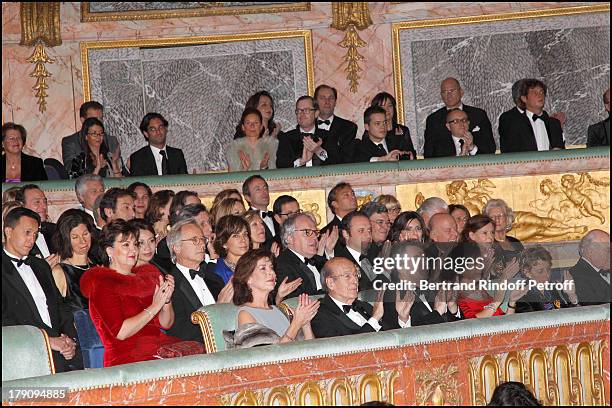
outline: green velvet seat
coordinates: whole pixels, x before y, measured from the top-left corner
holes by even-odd
[[[233,304],[211,304],[213,305],[204,306],[192,313],[191,318],[192,322],[199,325],[202,332],[206,353],[208,354],[226,350],[226,346],[223,337],[223,330],[235,330],[235,326],[238,307]]]
[[[2,328],[2,382],[6,381],[54,374],[55,370],[49,340],[47,334],[44,330],[31,326],[7,326]]]

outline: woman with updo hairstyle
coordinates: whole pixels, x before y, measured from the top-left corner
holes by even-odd
[[[226,155],[228,171],[242,171],[272,169],[276,169],[276,153],[278,146],[278,139],[270,136],[263,135],[264,129],[262,123],[263,119],[260,111],[254,108],[246,108],[242,114],[239,127],[238,137],[231,142],[227,151]]]
[[[213,271],[222,278],[225,285],[229,282],[234,273],[236,265],[241,256],[251,249],[251,245],[250,228],[247,222],[242,217],[234,215],[226,215],[218,220],[215,226],[215,233],[214,248],[219,257]]]
[[[219,202],[218,202],[216,206],[212,207],[210,212],[211,218],[211,222],[215,225],[218,220],[227,215],[231,215],[242,216],[246,211],[243,201],[235,198],[227,198]]]
[[[159,243],[166,236],[169,223],[169,219],[170,207],[172,200],[175,195],[174,191],[170,190],[160,190],[153,194],[150,200],[148,209],[145,215],[145,219],[148,223],[152,224],[155,232],[156,242]]]
[[[274,107],[274,100],[268,91],[260,91],[250,96],[245,105],[245,108],[253,108],[258,110],[262,116],[262,122],[264,130],[263,136],[269,136],[277,138],[281,131],[281,127],[280,124],[274,121],[275,108]],[[237,126],[237,135],[240,130]],[[240,137],[236,135],[234,138]]]
[[[139,237],[138,241],[139,247],[139,252],[136,266],[138,267],[146,264],[150,264],[155,254],[156,246],[155,232],[152,225],[144,220],[139,218],[135,218],[127,222],[132,226],[135,227],[139,230]]]
[[[392,226],[389,233],[389,238],[391,242],[398,242],[411,241],[424,243],[429,241],[428,233],[423,219],[417,212],[411,211],[405,211],[398,216]]]
[[[81,288],[83,295],[89,299],[91,317],[105,348],[104,359],[104,367],[156,359],[160,347],[181,341],[163,333],[162,329],[169,329],[174,323],[174,314],[171,299],[174,288],[174,278],[170,275],[163,277],[157,268],[147,263],[135,268],[139,252],[139,229],[129,222],[119,219],[111,222],[104,227],[100,235],[99,244],[103,266],[92,267],[81,277]]]
[[[320,301],[309,299],[307,294],[300,295],[297,308],[292,313],[294,318],[290,321],[274,304],[272,294],[275,288],[276,280],[276,274],[273,267],[273,256],[268,250],[258,249],[245,253],[237,263],[234,276],[232,282],[234,290],[233,301],[238,308],[236,326],[238,331],[242,325],[257,323],[273,330],[280,339],[274,342],[282,343],[305,339],[306,340],[314,338],[310,323],[318,311]]]
[[[477,244],[484,259],[485,263],[485,270],[483,276],[484,279],[496,279],[500,276],[505,264],[503,253],[495,241],[494,236],[495,226],[495,222],[490,218],[485,215],[479,214],[472,217],[467,221],[459,239],[460,243],[457,248],[460,249],[462,243],[473,243]]]
[[[508,261],[519,256],[524,247],[520,240],[506,234],[512,229],[512,225],[514,220],[514,213],[504,200],[498,199],[491,199],[486,204],[482,213],[488,216],[495,221],[495,239],[498,243],[503,251],[504,258]]]
[[[225,189],[218,193],[214,198],[211,207],[211,209],[216,206],[218,205],[218,203],[227,198],[235,198],[240,200],[243,201],[243,198],[240,192],[236,189]]]

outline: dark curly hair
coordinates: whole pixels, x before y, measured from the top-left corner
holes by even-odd
[[[268,250],[261,248],[259,249],[251,250],[241,256],[236,265],[232,281],[234,291],[233,298],[233,303],[237,306],[253,301],[252,292],[247,283],[249,278],[253,273],[260,259],[266,258],[274,263],[274,255]],[[273,290],[268,297],[268,304],[273,304],[276,290]]]
[[[491,400],[487,406],[542,406],[541,402],[527,389],[523,383],[517,382],[506,382],[498,385],[494,391]]]
[[[396,218],[389,232],[389,239],[391,242],[395,242],[399,241],[400,234],[412,220],[416,219],[419,223],[422,230],[422,238],[420,242],[429,242],[428,230],[423,219],[417,212],[413,211],[404,211]]]
[[[105,225],[99,237],[99,257],[103,265],[108,267],[110,264],[110,260],[106,251],[106,249],[113,246],[117,239],[126,240],[133,236],[138,242],[140,229],[138,227],[127,221],[121,219],[117,219]]]

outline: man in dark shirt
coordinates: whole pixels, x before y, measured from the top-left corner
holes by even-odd
[[[603,120],[588,127],[587,138],[587,147],[605,146],[609,146],[610,144],[610,87],[603,93],[603,99],[605,110],[608,116],[607,118]]]

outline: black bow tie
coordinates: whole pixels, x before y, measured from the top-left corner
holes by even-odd
[[[204,279],[204,275],[202,271],[199,270],[189,269],[189,273],[192,280],[194,280],[196,276],[200,276],[203,280]]]
[[[273,218],[274,213],[272,212],[274,211],[261,211],[261,218],[264,219],[267,217]]]
[[[539,115],[533,114],[532,119],[533,122],[535,122],[539,119],[543,120],[543,115]]]
[[[315,262],[313,258],[304,258],[304,261],[305,265],[313,265],[314,267],[315,263]]]
[[[342,305],[342,308],[345,314],[347,314],[352,310],[354,310],[352,306],[353,305]]]
[[[314,135],[314,133],[301,132],[301,136],[302,138],[305,137],[313,137]]]
[[[10,257],[8,258],[13,262],[17,264],[17,267],[19,267],[24,264],[29,265],[31,264],[31,260],[30,257],[27,257],[23,259],[18,259]]]
[[[361,254],[359,258],[359,260],[360,262],[365,259],[369,259],[368,258],[366,254]]]
[[[319,126],[323,124],[328,126],[332,123],[328,120],[317,120],[317,125]]]

